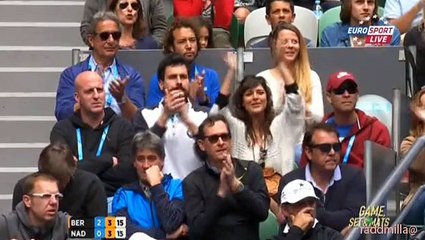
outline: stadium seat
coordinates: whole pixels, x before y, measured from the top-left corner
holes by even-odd
[[[357,108],[363,111],[368,115],[375,117],[381,121],[388,129],[391,135],[392,125],[392,104],[386,99],[378,95],[370,94],[366,95],[360,96],[357,102],[356,108]]]
[[[274,214],[270,211],[269,212],[268,218],[264,221],[260,223],[260,230],[259,228],[260,236],[260,240],[265,240],[272,239],[273,236],[277,236],[278,235],[279,227],[277,220]]]
[[[264,7],[255,10],[251,12],[248,16],[245,21],[244,32],[244,40],[245,46],[249,46],[252,43],[263,39],[269,35],[271,31],[271,27],[268,24],[265,18],[266,13]],[[293,24],[300,30],[303,36],[313,41],[315,47],[317,44],[318,28],[318,23],[317,19],[312,11],[306,8],[295,6],[294,12],[295,10],[296,17]]]
[[[318,21],[313,11],[309,10],[309,9],[297,6],[296,5],[294,10],[296,15],[296,16],[293,24],[298,28],[303,36],[304,37],[311,40],[312,44],[315,48],[317,46],[318,34]]]
[[[340,14],[341,7],[339,6],[340,7],[335,7],[328,10],[329,11],[324,12],[320,19],[318,26],[318,29],[319,41],[320,43],[322,33],[325,28],[330,25],[336,22],[340,22],[340,18],[339,14]]]
[[[170,26],[173,24],[174,20],[174,16],[172,15],[170,15],[167,20],[167,25]]]
[[[269,35],[271,31],[271,27],[268,24],[265,18],[265,7],[263,7],[255,10],[250,13],[247,17],[245,21],[244,30],[244,41],[245,47],[249,46],[250,44],[251,43],[263,39]]]
[[[231,43],[232,47],[236,49],[243,44],[244,32],[244,25],[238,21],[236,17],[233,14],[230,29],[231,39]]]

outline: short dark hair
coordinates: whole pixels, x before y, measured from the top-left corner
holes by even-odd
[[[309,147],[312,145],[313,145],[312,139],[316,131],[323,131],[329,133],[334,133],[337,137],[339,140],[339,135],[336,129],[336,128],[331,125],[324,123],[316,123],[314,124],[308,128],[309,129],[305,132],[303,142],[303,148]]]
[[[188,62],[184,57],[179,54],[175,53],[171,53],[167,55],[166,55],[159,64],[157,71],[157,74],[159,81],[163,81],[165,77],[165,71],[167,67],[172,66],[177,66],[182,65],[186,66],[189,75],[190,69],[190,67]]]
[[[154,152],[158,155],[161,160],[165,160],[165,154],[164,143],[162,139],[158,136],[150,131],[145,131],[147,132],[142,132],[136,133],[133,139],[132,144],[132,155],[134,160],[136,160],[137,153],[142,150],[146,149],[150,150]]]
[[[199,125],[198,129],[198,133],[195,137],[196,140],[194,144],[194,149],[196,154],[201,160],[206,161],[207,157],[206,153],[199,148],[197,141],[205,139],[205,128],[214,126],[215,123],[221,121],[226,125],[228,132],[229,136],[231,136],[231,133],[229,124],[226,118],[221,114],[214,114],[209,116]]]
[[[267,0],[266,3],[265,7],[266,9],[266,15],[269,16],[270,16],[271,10],[271,6],[273,2],[275,2],[280,1],[285,2],[290,4],[290,8],[292,12],[292,14],[296,13],[294,11],[294,4],[293,0]]]
[[[74,159],[72,152],[68,146],[64,144],[60,143],[51,143],[40,152],[38,163],[38,168],[40,173],[45,173],[51,175],[59,180],[59,179],[72,176],[74,172],[77,165],[76,161]]]
[[[196,37],[197,49],[198,53],[200,51],[199,46],[200,46],[199,41],[199,35],[193,19],[189,18],[176,18],[173,22],[171,26],[168,30],[165,37],[164,38],[163,45],[163,49],[165,54],[169,54],[173,52],[174,51],[170,50],[174,48],[174,31],[181,28],[188,28],[192,29]]]
[[[44,173],[38,172],[37,172],[29,175],[25,178],[23,188],[23,194],[28,195],[32,194],[34,192],[32,192],[34,188],[35,183],[40,180],[49,181],[58,183],[58,181],[52,175]]]

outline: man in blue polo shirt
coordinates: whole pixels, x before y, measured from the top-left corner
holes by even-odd
[[[189,74],[190,86],[189,96],[192,101],[198,105],[205,106],[209,108],[214,104],[220,90],[220,83],[218,75],[216,71],[194,63],[199,51],[199,37],[195,28],[189,20],[178,20],[173,25],[168,32],[164,42],[164,50],[165,54],[173,53],[173,52],[181,55],[190,63],[191,67]],[[146,106],[149,108],[153,108],[157,107],[164,95],[159,86],[158,76],[156,74],[151,78]]]

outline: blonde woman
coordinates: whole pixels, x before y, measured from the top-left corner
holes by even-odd
[[[299,89],[301,95],[304,99],[305,103],[305,126],[307,127],[316,122],[320,122],[324,116],[324,112],[322,92],[322,88],[319,76],[315,71],[311,70],[305,41],[299,30],[294,25],[286,23],[279,23],[272,32],[271,37],[271,50],[275,63],[274,68],[268,69],[256,75],[261,76],[265,78],[272,92],[272,97],[274,105],[275,111],[280,111],[279,104],[282,100],[285,94],[283,90],[284,79],[279,67],[282,63],[287,66]],[[303,138],[301,137],[295,151],[294,160],[298,165],[302,152],[301,144]]]
[[[289,68],[290,72],[299,88],[300,93],[304,99],[306,106],[305,118],[307,125],[316,122],[320,122],[322,119],[324,114],[322,93],[322,89],[320,79],[316,72],[311,70],[305,41],[299,30],[294,25],[286,23],[279,23],[272,32],[271,39],[271,51],[276,63],[273,68],[264,71],[257,74],[257,76],[261,76],[265,78],[267,83],[271,90],[275,111],[279,111],[279,104],[282,100],[285,93],[283,90],[284,81],[282,73],[279,69],[280,63],[284,63]]]

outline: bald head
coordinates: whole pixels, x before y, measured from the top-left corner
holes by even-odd
[[[84,71],[77,75],[76,79],[75,80],[75,92],[78,92],[83,86],[87,85],[87,82],[94,82],[98,81],[102,83],[102,79],[97,72],[88,71]]]
[[[89,113],[93,114],[94,113],[98,113],[103,112],[104,105],[105,101],[105,93],[103,87],[103,81],[97,72],[86,71],[81,73],[76,77],[74,85],[75,85],[75,102],[78,103],[82,114]]]

